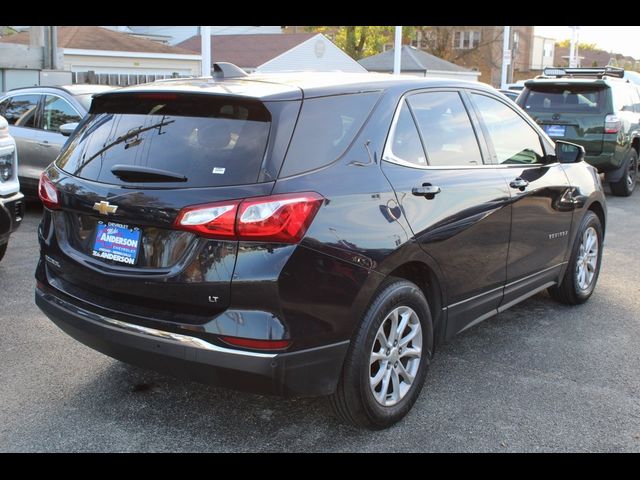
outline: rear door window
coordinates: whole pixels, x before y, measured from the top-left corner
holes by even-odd
[[[417,166],[427,166],[426,156],[412,114],[405,100],[403,102],[394,129],[389,146],[392,155],[398,159]]]
[[[380,94],[378,91],[369,93],[342,95],[304,99],[300,114],[288,152],[280,176],[285,177],[316,169],[329,164],[336,160],[345,152],[368,117]]]
[[[606,113],[607,105],[607,97],[605,94],[606,88],[588,85],[535,85],[529,87],[529,90],[522,102],[519,102],[525,111],[530,112],[542,113],[546,112],[553,113],[559,112],[564,113],[592,113],[597,114]]]
[[[431,92],[412,95],[407,99],[417,122],[427,155],[429,166],[466,166],[483,164],[479,146],[469,117],[458,92]]]
[[[118,94],[101,96],[94,100],[90,114],[75,133],[58,159],[57,165],[68,173],[79,177],[111,184],[128,184],[112,173],[114,166],[141,167],[162,170],[186,177],[186,181],[177,184],[181,186],[198,187],[249,184],[257,181],[269,138],[271,115],[264,105],[257,100],[207,95],[150,94]],[[152,182],[161,185],[167,182]]]
[[[21,127],[37,128],[38,124],[37,109],[41,95],[17,95],[10,97],[3,102],[0,110],[10,125]]]
[[[43,127],[45,130],[58,132],[60,126],[69,123],[74,123],[79,122],[81,118],[77,111],[65,100],[59,97],[51,95],[46,95],[45,98],[43,114]]]

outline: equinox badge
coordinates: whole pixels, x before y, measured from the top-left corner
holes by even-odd
[[[105,215],[113,213],[115,213],[118,207],[115,205],[110,205],[108,201],[102,201],[94,203],[93,208],[95,210],[99,212],[100,214]]]

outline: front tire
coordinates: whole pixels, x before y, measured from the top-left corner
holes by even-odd
[[[601,221],[593,211],[587,211],[581,222],[566,272],[560,285],[549,288],[550,295],[559,302],[570,305],[576,305],[586,302],[594,291],[598,278],[601,264],[603,235]]]
[[[363,320],[350,345],[336,392],[330,398],[333,409],[342,420],[355,426],[376,429],[386,428],[401,420],[413,406],[422,389],[433,350],[433,325],[428,303],[421,290],[414,283],[399,279],[389,279],[380,289],[366,313]]]
[[[638,165],[638,156],[635,150],[633,148],[630,153],[628,162],[626,164],[626,171],[622,178],[617,182],[611,182],[610,187],[613,194],[617,196],[630,196],[633,192],[637,183]]]

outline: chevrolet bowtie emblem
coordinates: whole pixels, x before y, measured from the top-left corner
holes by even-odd
[[[93,209],[99,212],[100,214],[105,215],[113,213],[115,213],[118,207],[115,205],[110,205],[109,202],[105,201],[99,201],[101,202],[97,202],[93,205]]]

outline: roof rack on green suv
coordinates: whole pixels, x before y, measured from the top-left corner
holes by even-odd
[[[603,173],[614,195],[629,196],[635,188],[638,168],[638,156],[640,152],[640,94],[638,88],[624,79],[624,69],[609,66],[600,68],[579,68],[549,67],[544,69],[544,74],[525,82],[525,88],[516,101],[545,131],[552,139],[569,141],[582,145],[586,152],[585,160]]]
[[[543,77],[553,77],[557,78],[564,77],[588,77],[595,76],[599,78],[606,76],[621,78],[623,78],[625,72],[623,68],[608,66],[607,67],[579,68],[551,67],[546,67],[543,71]]]

